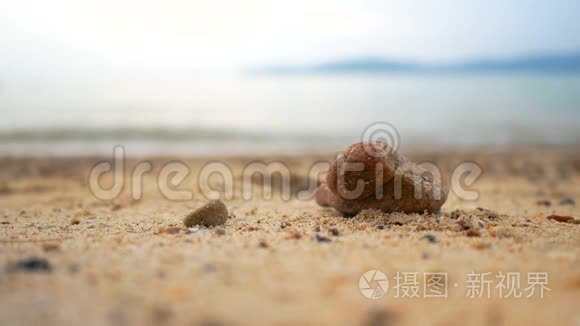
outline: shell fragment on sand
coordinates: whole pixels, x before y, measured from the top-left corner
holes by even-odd
[[[319,205],[333,207],[342,213],[355,214],[365,209],[375,209],[385,212],[402,212],[409,213],[438,212],[447,198],[448,188],[440,175],[412,162],[381,142],[364,142],[351,145],[338,155],[335,161],[331,163],[326,179],[326,183],[321,185],[315,193],[315,200]]]

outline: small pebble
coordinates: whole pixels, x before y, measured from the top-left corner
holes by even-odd
[[[49,261],[44,258],[36,257],[33,256],[28,258],[21,260],[8,267],[8,271],[14,271],[35,272],[52,272],[52,266]]]
[[[490,243],[482,242],[478,242],[471,244],[471,247],[478,250],[482,250],[487,249],[491,247],[491,245]]]
[[[574,206],[575,205],[575,201],[571,198],[564,198],[566,199],[562,199],[559,203],[561,205],[570,205]]]
[[[259,242],[259,247],[261,248],[265,248],[263,249],[269,248],[269,246],[267,242],[263,240]]]
[[[224,229],[220,227],[219,229],[218,227],[215,231],[216,235],[221,236],[225,235],[226,233],[225,229]]]
[[[478,231],[473,229],[469,229],[468,231],[467,229],[466,235],[469,237],[479,237],[481,236],[479,232]]]
[[[551,202],[547,200],[539,200],[535,202],[537,203],[536,204],[540,206],[544,206],[549,207],[551,206]]]
[[[318,234],[317,235],[316,233],[315,238],[318,242],[331,242],[331,239],[327,238],[329,237],[322,236]]]
[[[368,326],[378,326],[393,325],[397,321],[397,317],[392,311],[388,310],[379,310],[376,308],[369,311],[365,319],[361,325]]]
[[[425,239],[430,243],[437,243],[437,239],[435,235],[429,234],[424,235],[421,239]]]
[[[574,220],[574,217],[568,216],[555,215],[551,215],[546,218],[549,220],[556,220],[554,221],[565,223],[570,222]]]
[[[336,228],[331,228],[330,227],[329,232],[332,236],[339,236],[340,234],[339,230]]]
[[[228,218],[228,213],[226,205],[220,200],[213,200],[186,216],[183,222],[185,226],[190,227],[195,225],[212,226],[223,225]]]
[[[297,240],[302,238],[302,236],[298,231],[294,231],[290,233],[289,234],[286,238],[287,239],[293,239]]]
[[[49,242],[48,243],[44,243],[43,242],[42,247],[45,252],[53,251],[57,251],[60,250],[60,244],[58,243],[53,242]]]
[[[485,208],[479,207],[476,209],[480,212],[484,213],[484,216],[488,218],[489,219],[496,219],[500,216],[496,212]]]

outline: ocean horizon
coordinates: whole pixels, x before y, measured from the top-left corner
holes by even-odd
[[[182,152],[196,154],[229,153],[235,154],[272,152],[277,153],[292,153],[304,151],[334,151],[345,145],[359,140],[366,127],[376,122],[391,123],[399,133],[401,146],[444,145],[572,145],[580,143],[580,107],[580,75],[534,74],[490,74],[463,76],[356,75],[338,76],[306,76],[190,78],[171,81],[137,80],[77,85],[72,91],[67,85],[49,86],[22,101],[21,93],[27,89],[5,89],[0,96],[0,102],[5,109],[4,119],[0,123],[0,154],[42,153],[47,154],[108,154],[115,144],[122,144],[136,154],[171,154]]]

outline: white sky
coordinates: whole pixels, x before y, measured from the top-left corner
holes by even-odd
[[[0,74],[24,75],[42,70],[68,72],[108,69],[112,71],[141,70],[181,71],[230,70],[266,64],[307,63],[351,57],[374,56],[424,60],[450,60],[474,57],[500,57],[532,53],[576,51],[580,49],[580,1],[571,0],[517,1],[494,0],[380,1],[269,1],[255,0],[233,1],[214,0],[200,1],[173,0],[157,1],[133,0],[109,0],[87,1],[82,0],[24,1],[0,0]]]

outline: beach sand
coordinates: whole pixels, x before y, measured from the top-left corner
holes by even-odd
[[[279,198],[280,180],[274,180],[273,198],[268,201],[258,189],[249,201],[240,196],[242,170],[250,161],[285,162],[292,172],[293,195],[310,180],[307,173],[312,163],[331,159],[333,154],[279,157],[147,157],[154,169],[145,175],[142,199],[133,201],[129,186],[114,200],[99,200],[90,192],[87,179],[92,165],[106,158],[44,157],[2,157],[0,165],[0,325],[47,325],[70,324],[95,325],[149,325],[172,324],[199,325],[297,325],[332,325],[435,324],[444,325],[551,324],[579,325],[580,317],[580,225],[547,219],[551,214],[580,218],[580,151],[573,148],[518,148],[496,149],[449,149],[402,151],[415,161],[432,161],[448,175],[459,163],[468,160],[482,166],[483,174],[470,189],[478,190],[478,200],[462,200],[452,192],[440,214],[424,215],[365,211],[350,219],[331,209],[319,207],[311,200]],[[233,198],[224,200],[232,217],[221,227],[186,229],[182,223],[184,216],[207,202],[195,181],[200,169],[209,161],[224,161],[233,171],[235,189]],[[190,176],[177,187],[193,191],[193,199],[171,200],[164,197],[157,184],[160,168],[176,158],[191,168]],[[385,296],[371,301],[359,290],[359,278],[369,269],[385,272],[390,285]],[[500,298],[500,272],[521,275],[514,294],[522,293],[520,298],[505,298],[507,289]],[[424,273],[445,273],[447,297],[435,297],[423,287],[432,276]],[[537,285],[531,299],[528,278],[532,273],[547,273],[548,278],[543,299]],[[50,265],[17,264],[33,256]],[[130,172],[141,159],[131,158],[125,169]],[[477,275],[490,282],[474,286]],[[483,298],[470,298],[477,287]]]

